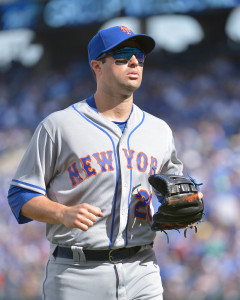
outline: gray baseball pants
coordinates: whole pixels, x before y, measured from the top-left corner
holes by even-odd
[[[46,300],[163,300],[163,291],[159,268],[156,262],[155,254],[152,248],[141,250],[134,256],[119,263],[115,263],[94,261],[86,261],[83,253],[81,247],[75,247],[74,259],[68,259],[57,257],[56,258],[51,255],[47,264],[45,274],[45,278],[43,286],[43,299]]]

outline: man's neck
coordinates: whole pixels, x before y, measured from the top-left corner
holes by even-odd
[[[124,96],[117,96],[111,97],[107,95],[101,95],[100,93],[96,92],[94,96],[95,102],[97,107],[98,113],[107,119],[114,121],[122,122],[127,120],[131,112],[133,103],[133,95],[129,96],[130,97]]]

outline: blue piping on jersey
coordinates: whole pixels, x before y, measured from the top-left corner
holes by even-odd
[[[13,179],[12,178],[12,182],[16,182],[19,183],[32,187],[39,189],[45,192],[46,194],[46,190],[45,189],[38,186],[34,185],[21,181]]]
[[[125,235],[126,242],[125,247],[128,245],[128,236],[127,236],[129,221],[129,215],[130,205],[130,201],[132,190],[132,169],[130,169],[130,186],[128,200],[128,216],[126,228]],[[130,150],[130,142],[129,144],[130,138],[131,136],[136,129],[140,127],[143,122],[145,118],[145,114],[143,111],[143,116],[141,121],[131,132],[128,137],[127,143],[128,147],[128,150]]]
[[[113,214],[111,228],[110,239],[109,248],[111,248],[113,236],[113,229],[114,225],[115,213],[117,197],[118,187],[119,173],[117,156],[114,142],[112,138],[108,132],[83,115],[82,113],[78,111],[76,107],[73,105],[72,104],[73,109],[81,116],[87,121],[99,129],[103,132],[108,136],[112,143],[114,155],[116,163],[116,184],[114,198]]]

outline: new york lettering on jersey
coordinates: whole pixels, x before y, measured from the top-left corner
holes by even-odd
[[[72,186],[75,186],[80,183],[84,180],[98,174],[100,172],[114,171],[114,168],[112,164],[113,160],[113,153],[110,149],[109,151],[99,152],[101,153],[95,153],[91,155],[87,155],[86,157],[79,158],[79,161],[73,163],[67,168]],[[152,156],[148,156],[144,153],[140,151],[137,155],[134,150],[130,149],[131,150],[122,149],[125,155],[126,159],[126,165],[128,169],[133,169],[133,162],[136,169],[140,172],[147,172],[149,176],[153,174],[158,167],[158,163],[157,159]],[[85,177],[81,176],[81,170],[83,170],[85,174]],[[92,167],[97,163],[100,167]],[[92,158],[95,158],[95,163]]]

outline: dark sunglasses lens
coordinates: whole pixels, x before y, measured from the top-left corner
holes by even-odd
[[[131,58],[134,54],[137,58],[140,66],[142,66],[143,65],[145,56],[143,52],[142,51],[138,49],[134,49],[128,50],[123,49],[118,51],[117,51],[112,54],[114,55],[112,55],[114,59],[119,60],[119,59],[123,61],[122,62],[118,61],[117,64],[126,64]]]

